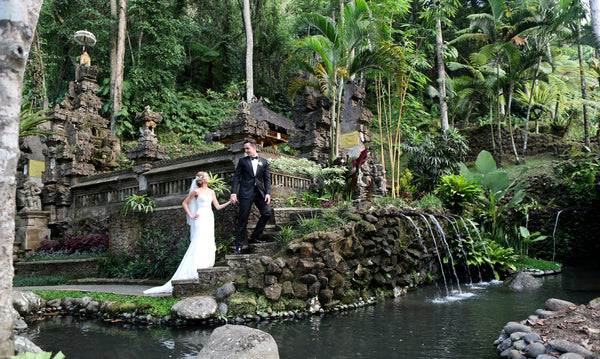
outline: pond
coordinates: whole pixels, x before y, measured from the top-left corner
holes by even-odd
[[[543,278],[543,287],[537,290],[516,292],[505,289],[496,282],[461,287],[462,294],[451,297],[440,297],[441,290],[434,286],[415,289],[407,295],[353,311],[296,321],[262,322],[253,326],[271,334],[277,342],[281,359],[320,358],[469,358],[476,359],[497,358],[492,345],[506,322],[522,320],[543,306],[546,299],[551,297],[568,300],[580,304],[600,296],[600,269],[566,267],[562,274]],[[61,350],[68,359],[79,358],[93,359],[98,358],[194,358],[210,335],[210,329],[190,328],[136,328],[66,317],[32,323],[26,335],[43,349],[55,352]]]

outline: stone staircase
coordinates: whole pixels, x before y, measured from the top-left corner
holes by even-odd
[[[215,267],[198,270],[199,279],[189,280],[173,281],[173,296],[177,297],[190,296],[203,293],[208,293],[212,294],[222,284],[233,281],[240,276],[246,274],[246,269],[251,262],[263,256],[273,257],[280,248],[280,246],[276,239],[280,232],[282,226],[293,225],[297,223],[300,216],[310,217],[322,214],[323,210],[312,208],[273,208],[273,215],[271,220],[266,226],[261,239],[267,243],[251,244],[244,245],[243,253],[238,255],[231,254],[225,256],[224,260],[219,260]],[[248,234],[254,229],[255,224],[248,224]],[[235,248],[231,247],[230,251],[232,254]]]

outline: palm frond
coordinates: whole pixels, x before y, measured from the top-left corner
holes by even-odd
[[[314,13],[303,15],[303,19],[306,24],[316,29],[332,43],[335,43],[337,40],[337,33],[336,26],[332,19],[316,13]]]
[[[34,135],[54,135],[55,133],[47,131],[42,131],[37,129],[36,127],[41,124],[52,120],[54,118],[48,116],[42,117],[41,116],[50,110],[46,109],[35,112],[29,109],[24,109],[21,113],[20,117],[19,130],[19,136],[22,137]]]

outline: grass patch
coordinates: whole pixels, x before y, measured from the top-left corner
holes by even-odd
[[[518,259],[515,264],[519,269],[524,268],[529,268],[543,270],[556,270],[562,268],[562,264],[557,262],[550,261],[532,258],[525,257],[521,259]]]
[[[151,297],[128,295],[121,295],[112,293],[96,292],[64,291],[50,290],[33,290],[31,291],[46,300],[57,299],[63,299],[68,297],[73,298],[80,298],[88,296],[97,301],[118,301],[122,303],[131,302],[140,306],[149,302],[152,306],[147,312],[153,315],[164,316],[171,315],[171,307],[182,299],[170,297]]]
[[[14,276],[13,281],[13,287],[39,286],[62,285],[66,284],[72,278],[68,276],[55,276],[35,278]]]

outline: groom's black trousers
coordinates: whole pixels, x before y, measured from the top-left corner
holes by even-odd
[[[251,209],[253,203],[255,204],[261,215],[250,237],[257,240],[262,234],[267,223],[271,215],[271,211],[269,205],[266,204],[264,197],[256,187],[255,189],[252,198],[247,198],[239,199],[239,214],[236,231],[236,248],[241,248],[245,241],[247,232],[246,230]]]

